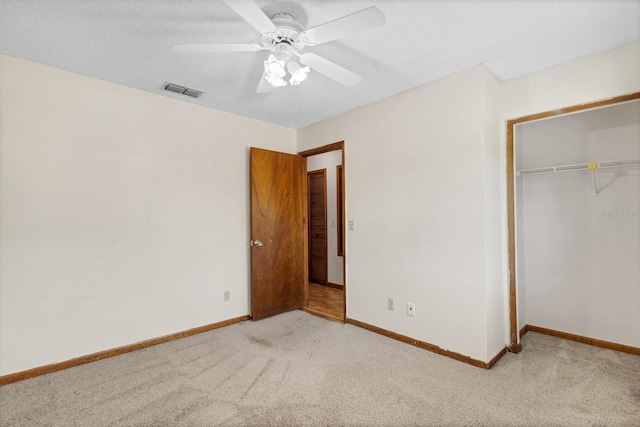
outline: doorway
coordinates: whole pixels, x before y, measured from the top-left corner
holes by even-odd
[[[344,322],[346,315],[345,273],[344,228],[344,142],[339,142],[299,153],[306,160],[307,178],[307,212],[308,216],[307,251],[308,278],[307,301],[304,311],[334,321]]]

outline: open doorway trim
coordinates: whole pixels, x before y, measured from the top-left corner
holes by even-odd
[[[303,151],[297,154],[305,158],[305,168],[306,166],[306,158],[314,155],[326,153],[334,151],[341,150],[342,157],[341,161],[343,170],[342,189],[342,232],[344,248],[343,255],[343,263],[342,267],[343,271],[343,300],[344,306],[343,321],[346,321],[346,288],[347,284],[346,275],[346,250],[345,209],[346,205],[345,186],[345,159],[344,140],[319,147]],[[306,281],[307,285],[308,288],[308,281]]]
[[[640,99],[640,92],[628,94],[607,99],[529,115],[513,119],[507,121],[506,129],[507,135],[507,197],[508,219],[508,241],[509,275],[510,321],[510,341],[509,350],[513,353],[519,353],[522,348],[519,340],[521,331],[518,330],[517,309],[517,297],[516,266],[515,217],[514,166],[515,162],[514,139],[514,131],[516,125],[524,123],[607,106]]]

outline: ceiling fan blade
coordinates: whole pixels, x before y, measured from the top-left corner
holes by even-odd
[[[382,11],[374,6],[315,27],[301,32],[298,37],[302,42],[309,46],[327,42],[353,34],[359,33],[368,30],[384,25],[386,21],[386,17]]]
[[[265,49],[264,47],[254,43],[255,44],[179,44],[172,46],[176,51],[184,53],[203,53],[226,52],[256,52]]]
[[[361,76],[358,75],[320,56],[313,53],[307,53],[300,56],[300,62],[321,73],[333,79],[346,86],[354,86],[361,80]]]
[[[266,72],[263,72],[262,76],[261,76],[259,84],[256,90],[257,93],[267,93],[272,91],[275,87],[269,83],[266,79]]]
[[[262,34],[274,33],[277,29],[275,25],[264,13],[253,0],[224,0],[227,4],[231,8]]]

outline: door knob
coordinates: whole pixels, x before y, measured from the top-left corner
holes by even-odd
[[[253,241],[252,239],[251,244],[253,246],[260,247],[264,244],[259,240],[257,240]]]

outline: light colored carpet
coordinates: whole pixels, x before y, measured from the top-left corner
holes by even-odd
[[[298,310],[258,322],[246,322],[63,371],[0,387],[0,426],[129,426],[296,425],[439,425],[640,426],[640,357],[589,346],[529,332],[523,339],[523,352],[519,355],[508,354],[490,371],[470,366],[352,326],[327,321]]]

